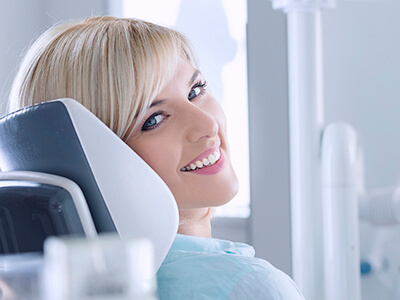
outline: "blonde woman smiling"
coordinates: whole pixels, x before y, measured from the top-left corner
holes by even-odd
[[[289,277],[265,261],[254,257],[254,249],[246,244],[236,243],[211,238],[211,208],[225,204],[233,198],[238,189],[238,181],[231,164],[224,112],[208,89],[208,84],[197,67],[191,46],[185,37],[177,31],[140,20],[105,17],[91,17],[79,22],[56,25],[41,35],[26,54],[16,78],[10,96],[10,111],[37,103],[65,97],[76,99],[90,110],[134,150],[166,183],[175,197],[179,210],[180,224],[177,236],[157,275],[160,299],[304,299]]]

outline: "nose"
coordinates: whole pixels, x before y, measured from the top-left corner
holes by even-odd
[[[187,117],[188,121],[187,132],[187,138],[190,143],[194,143],[204,138],[211,138],[217,135],[219,129],[219,125],[216,119],[212,113],[206,111],[199,107],[193,106],[190,113],[188,111]]]

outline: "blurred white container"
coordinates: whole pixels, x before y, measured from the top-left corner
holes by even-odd
[[[42,282],[43,299],[48,300],[126,300],[130,299],[141,300],[158,300],[154,267],[154,258],[153,247],[150,241],[142,238],[121,240],[117,235],[103,235],[95,239],[71,238],[50,238],[45,244],[44,264]]]
[[[42,267],[42,263],[43,259],[41,253],[26,253],[22,254],[9,254],[0,256],[0,300],[35,300],[40,299],[39,278]]]

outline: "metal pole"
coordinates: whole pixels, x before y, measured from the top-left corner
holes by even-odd
[[[321,135],[324,123],[323,106],[322,30],[321,13],[321,7],[333,6],[333,1],[303,0],[278,0],[273,2],[274,8],[282,8],[287,15],[289,93],[290,176],[291,186],[292,252],[293,278],[307,300],[319,300],[324,299],[324,287],[322,211],[321,168]]]
[[[302,291],[306,299],[323,299],[323,266],[322,211],[321,184],[320,153],[320,140],[323,123],[323,105],[321,27],[321,14],[319,10],[311,11],[304,11],[292,10],[287,13],[288,35],[289,86],[290,170],[291,195],[292,234],[293,256],[293,273],[294,279]]]

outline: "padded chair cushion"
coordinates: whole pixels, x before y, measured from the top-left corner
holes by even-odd
[[[3,172],[21,170],[42,172],[63,176],[77,183],[82,190],[85,197],[98,233],[117,231],[121,237],[147,237],[152,241],[156,254],[155,261],[156,269],[160,266],[174,239],[178,228],[178,210],[172,194],[164,182],[144,161],[93,114],[75,100],[69,99],[59,99],[19,110],[0,119],[0,166]]]

